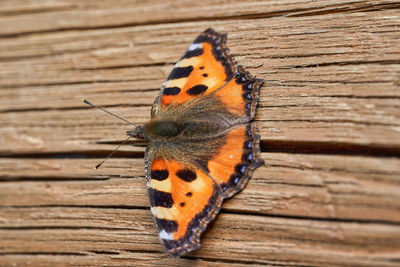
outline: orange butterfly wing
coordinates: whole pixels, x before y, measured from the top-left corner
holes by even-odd
[[[156,149],[149,147],[146,153],[146,177],[151,209],[161,242],[167,250],[170,255],[177,257],[181,256],[190,251],[200,248],[200,235],[205,229],[209,222],[213,220],[219,211],[224,198],[230,197],[244,187],[255,169],[262,165],[264,161],[260,158],[259,137],[256,133],[255,124],[240,125],[218,138],[223,144],[208,162],[189,162],[185,163],[181,160],[168,157],[168,159]]]
[[[151,209],[159,234],[162,243],[165,247],[170,255],[175,256],[180,256],[190,251],[200,248],[200,235],[205,229],[207,225],[216,215],[219,211],[223,199],[221,191],[219,187],[207,174],[200,170],[193,167],[189,167],[175,160],[156,157],[152,159],[151,167],[148,174],[148,189]]]
[[[237,68],[237,71],[234,77],[227,83],[222,87],[210,93],[216,96],[225,106],[226,108],[231,114],[230,118],[226,118],[233,120],[235,124],[249,122],[253,120],[255,116],[256,108],[258,103],[259,97],[259,89],[263,81],[252,76],[243,68],[240,64]]]
[[[223,193],[224,198],[228,198],[241,190],[246,184],[255,169],[263,165],[264,161],[261,159],[259,146],[260,138],[257,134],[256,126],[255,123],[240,126],[235,128],[223,137],[224,141],[224,145],[219,150],[207,163],[207,172],[220,187]]]
[[[209,28],[199,35],[191,45],[183,57],[175,64],[174,68],[161,88],[160,95],[156,98],[152,111],[153,118],[166,110],[169,105],[178,105],[182,103],[211,92],[223,86],[227,82],[232,79],[236,71],[236,68],[233,60],[228,54],[228,50],[225,45],[226,43],[226,35],[217,33],[213,29]]]
[[[152,117],[162,121],[175,120],[182,123],[182,134],[159,141],[150,139],[146,152],[146,176],[151,208],[162,243],[170,254],[178,257],[200,247],[200,235],[205,229],[208,223],[216,216],[224,199],[232,196],[244,187],[255,169],[263,164],[259,148],[260,138],[257,133],[255,123],[251,123],[255,115],[262,80],[254,78],[240,66],[236,66],[225,45],[226,36],[218,33],[211,29],[207,29],[197,37],[184,56],[179,60],[164,84],[152,107]]]

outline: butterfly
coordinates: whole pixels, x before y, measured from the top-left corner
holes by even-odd
[[[151,120],[143,125],[127,132],[128,136],[147,140],[147,147],[145,153],[145,173],[151,210],[161,242],[171,256],[179,257],[189,252],[200,248],[200,235],[219,212],[224,199],[231,197],[243,189],[255,169],[264,164],[260,156],[259,138],[254,120],[262,80],[251,76],[243,67],[235,63],[226,46],[226,36],[208,28],[197,37],[183,56],[175,65],[156,98],[151,110]],[[129,123],[131,123],[107,111],[106,112]],[[86,100],[82,100],[87,104],[97,107]]]

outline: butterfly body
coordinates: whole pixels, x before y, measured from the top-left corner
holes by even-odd
[[[162,243],[170,255],[178,257],[200,247],[200,235],[205,229],[208,223],[213,220],[219,211],[223,200],[232,196],[243,188],[255,169],[262,165],[264,161],[260,158],[259,137],[253,120],[258,100],[259,91],[262,81],[253,77],[240,66],[236,65],[225,46],[226,36],[218,33],[211,29],[207,29],[197,37],[186,53],[174,67],[163,86],[152,107],[151,120],[146,124],[128,132],[128,135],[149,140],[145,155],[145,169],[151,209]]]

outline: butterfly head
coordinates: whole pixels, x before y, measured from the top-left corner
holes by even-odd
[[[134,130],[127,131],[126,134],[129,136],[140,139],[148,139],[145,136],[143,128],[143,126],[136,126]]]

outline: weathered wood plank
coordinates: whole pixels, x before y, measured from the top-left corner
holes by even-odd
[[[216,23],[221,30],[230,33],[229,46],[240,62],[249,67],[251,71],[266,81],[262,89],[258,120],[263,121],[259,125],[263,140],[338,142],[399,149],[399,108],[397,104],[400,93],[398,82],[400,71],[400,59],[399,42],[393,33],[397,31],[396,10],[384,10],[367,17],[362,13],[290,18],[282,17],[246,21],[246,29],[237,26],[240,21],[225,21]],[[83,112],[80,98],[88,97],[101,105],[118,107],[109,109],[139,124],[148,118],[149,108],[161,84],[171,67],[171,63],[179,57],[198,31],[203,30],[205,24],[200,22],[193,25],[172,25],[164,24],[149,32],[148,26],[128,28],[56,33],[5,40],[0,51],[4,58],[0,65],[0,76],[8,78],[0,80],[3,88],[0,92],[1,113],[0,121],[4,126],[0,129],[2,153],[60,152],[111,149],[111,146],[95,145],[96,141],[103,142],[121,140],[125,129],[121,130],[121,124],[91,111]],[[13,50],[27,54],[18,60],[7,58]],[[41,50],[47,51],[43,56],[30,58]],[[47,134],[51,127],[52,137]],[[376,40],[385,40],[383,45]]]
[[[160,0],[142,1],[129,1],[123,0],[98,2],[94,0],[84,1],[75,0],[61,1],[52,0],[45,3],[35,3],[31,1],[20,1],[4,0],[0,9],[0,15],[4,16],[0,21],[0,36],[13,36],[25,33],[55,31],[73,29],[85,29],[105,27],[119,27],[127,25],[159,24],[216,19],[220,20],[234,18],[262,17],[283,16],[305,16],[329,13],[377,10],[399,6],[396,1],[370,1],[373,2],[344,0],[336,1],[326,0],[317,2],[304,0],[291,1],[287,0],[281,1],[226,1],[220,0],[216,1],[208,0],[194,3],[182,0],[178,0],[171,3]]]
[[[296,66],[302,71],[301,67],[344,65],[370,64],[379,63],[383,64],[398,63],[398,40],[394,33],[398,32],[397,10],[384,10],[367,16],[363,13],[343,14],[333,14],[324,16],[302,17],[281,17],[265,19],[250,19],[245,21],[237,20],[216,22],[214,27],[229,34],[229,47],[239,60],[245,55],[246,64],[262,69],[254,71],[272,70],[268,74],[277,79],[266,80],[282,80],[292,73],[286,70]],[[21,60],[30,64],[33,69],[26,76],[2,81],[1,85],[6,86],[43,83],[94,81],[87,76],[89,70],[111,67],[131,67],[142,65],[173,63],[179,58],[197,33],[209,25],[203,22],[189,24],[163,24],[156,27],[145,26],[79,31],[69,31],[34,35],[2,40],[0,54],[9,74],[20,71]],[[394,74],[387,77],[376,77],[383,81],[390,81]],[[51,72],[61,70],[65,71],[55,78]],[[368,76],[360,76],[358,80],[371,82]],[[347,79],[348,82],[357,82],[357,79]],[[48,73],[42,71],[49,64]],[[336,82],[327,78],[322,76],[325,81]],[[138,79],[133,75],[129,75],[129,79]],[[341,82],[341,77],[336,75],[335,79]],[[112,78],[112,72],[104,78]],[[377,40],[383,40],[385,45],[380,44]],[[153,76],[162,80],[164,77]],[[113,80],[119,81],[117,76]],[[292,79],[298,77],[291,75]]]
[[[56,266],[104,266],[132,266],[133,262],[137,266],[154,266],[161,262],[167,266],[177,267],[186,266],[190,266],[194,264],[197,266],[210,266],[213,264],[218,264],[218,266],[248,266],[247,264],[233,263],[231,262],[227,263],[219,261],[215,261],[211,262],[206,260],[196,259],[181,259],[178,261],[167,257],[163,254],[155,253],[151,252],[121,251],[116,252],[112,251],[94,251],[83,254],[74,253],[68,254],[68,253],[32,254],[11,254],[1,257],[2,263],[6,266],[10,266],[14,265],[19,266],[39,266],[43,267],[47,266],[51,267]]]
[[[374,82],[391,83],[396,76],[396,72],[388,71],[387,75],[367,75],[380,71],[379,65],[395,68],[399,60],[399,42],[395,34],[398,30],[397,10],[385,10],[366,16],[362,13],[329,15],[325,16],[262,19],[241,21],[237,20],[216,22],[214,28],[229,33],[228,44],[233,54],[247,66],[255,68],[254,73],[268,75],[265,79],[269,81],[278,81],[298,85],[321,83],[369,83]],[[156,65],[173,63],[180,57],[194,37],[209,24],[201,22],[190,24],[166,24],[156,27],[128,27],[116,29],[105,29],[43,34],[2,40],[0,52],[3,75],[9,78],[1,81],[1,86],[45,85],[57,83],[74,83],[110,81],[118,82],[151,79],[155,82],[151,88],[159,88],[169,70]],[[139,77],[135,72],[135,67],[144,65],[149,67],[136,70],[143,73]],[[384,45],[376,42],[384,39]],[[241,22],[246,27],[238,27]],[[22,67],[25,75],[20,74]],[[121,67],[117,71],[111,68]],[[321,67],[315,72],[316,66]],[[308,75],[303,77],[297,74]]]
[[[233,214],[220,214],[212,228],[204,235],[202,249],[190,255],[210,259],[266,264],[272,261],[282,264],[317,266],[331,265],[332,256],[335,260],[335,264],[343,266],[396,266],[399,256],[397,252],[400,248],[400,226],[369,223],[333,222],[302,220],[286,218],[273,218],[265,216],[253,216]],[[134,259],[136,250],[163,254],[163,249],[158,240],[149,211],[135,210],[67,208],[45,208],[40,210],[0,210],[2,212],[12,212],[19,215],[4,224],[13,224],[0,230],[3,242],[2,249],[3,253],[52,254],[61,251],[67,254],[88,255],[110,253],[108,261],[120,256]],[[28,228],[13,225],[23,220]],[[135,223],[126,223],[130,218],[136,218]],[[38,227],[32,226],[31,221]],[[42,222],[44,227],[39,227]],[[39,224],[35,218],[39,219]]]
[[[299,155],[280,153],[263,153],[266,165],[257,170],[244,191],[224,204],[223,209],[232,212],[247,212],[257,214],[268,214],[317,218],[332,218],[336,219],[398,222],[400,217],[400,160],[388,158],[376,158],[345,156]],[[80,206],[84,205],[95,206],[148,207],[147,191],[145,187],[143,159],[111,159],[99,170],[93,172],[92,167],[100,160],[64,159],[0,159],[0,206],[13,206],[17,207],[32,206]]]
[[[45,1],[3,0],[0,8],[0,265],[30,265],[34,266],[75,265],[216,266],[276,265],[281,266],[397,266],[400,261],[400,159],[400,105],[400,78],[399,4],[395,1],[310,1],[306,0],[288,1],[176,1],[170,3],[158,0],[140,1],[51,0]],[[91,170],[124,136],[128,126],[84,106],[79,100],[85,97],[136,123],[142,123],[149,118],[150,105],[171,68],[197,34],[211,25],[219,31],[229,33],[228,46],[239,63],[264,80],[256,119],[262,139],[262,155],[267,165],[258,169],[243,192],[225,202],[221,213],[202,238],[202,249],[183,259],[170,259],[159,243],[149,210],[143,168],[143,143],[131,142],[97,171]]]
[[[398,100],[354,100],[344,101],[340,98],[326,98],[323,102],[318,100],[312,103],[314,98],[305,98],[303,103],[288,99],[288,105],[281,103],[267,107],[260,107],[257,119],[262,120],[258,125],[261,138],[266,141],[266,145],[268,149],[268,141],[279,140],[289,142],[294,141],[301,142],[314,141],[330,143],[349,143],[394,149],[398,151],[400,146],[400,135],[398,123],[396,117],[400,114],[397,105]],[[0,118],[0,122],[3,126],[0,130],[2,136],[0,154],[21,153],[70,152],[105,150],[109,150],[126,138],[125,131],[133,128],[126,124],[97,111],[73,109],[75,110],[50,110],[3,113]],[[143,123],[149,119],[150,106],[143,107],[129,107],[107,108],[111,111],[135,123]],[[367,117],[375,117],[387,122],[368,122]],[[143,151],[143,147],[132,147],[131,151]],[[379,113],[374,107],[379,106]],[[343,119],[346,114],[348,118]]]

